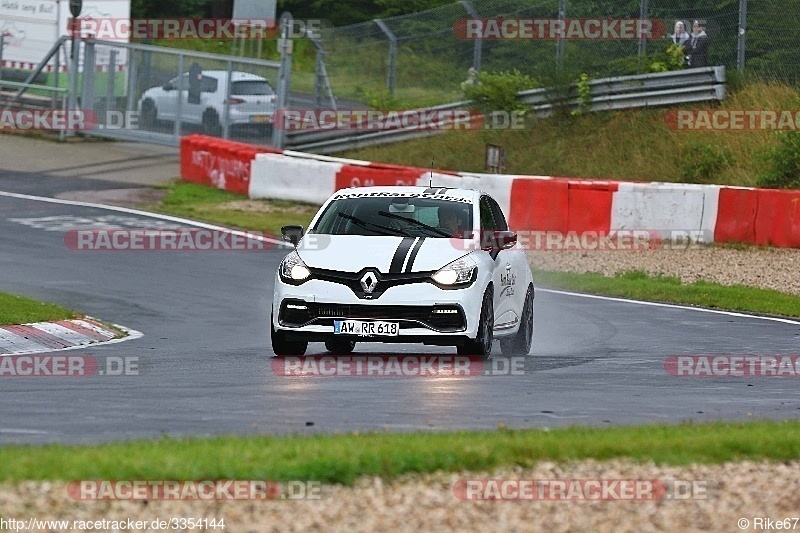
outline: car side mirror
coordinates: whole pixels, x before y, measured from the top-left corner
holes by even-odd
[[[296,247],[298,243],[303,236],[304,232],[304,229],[302,225],[289,225],[281,227],[281,233],[285,241],[289,242]]]
[[[499,231],[495,233],[498,234],[497,239],[501,249],[508,249],[514,247],[518,241],[518,237],[516,232],[510,231]]]
[[[512,248],[517,243],[518,237],[516,232],[510,231],[488,231],[482,232],[481,241],[481,249],[489,252]]]
[[[171,82],[166,82],[162,87],[162,89],[166,91],[170,91],[174,90],[174,87]]]

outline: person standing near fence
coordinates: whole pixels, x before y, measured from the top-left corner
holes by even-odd
[[[707,57],[708,37],[700,21],[695,20],[693,24],[693,31],[688,46],[688,66],[691,68],[697,68],[706,66],[707,62]]]
[[[672,38],[672,42],[681,46],[685,46],[690,39],[690,34],[686,31],[684,21],[675,21],[674,32],[670,37]]]

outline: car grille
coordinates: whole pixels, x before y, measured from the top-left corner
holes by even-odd
[[[293,326],[301,326],[311,324],[332,326],[334,318],[389,320],[401,320],[400,329],[405,329],[423,326],[440,332],[451,332],[464,330],[466,326],[463,309],[458,305],[414,306],[400,306],[349,304],[309,303],[300,301],[288,300],[283,302],[281,309],[280,320],[282,324]]]

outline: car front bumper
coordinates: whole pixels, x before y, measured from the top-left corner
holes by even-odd
[[[476,338],[483,292],[481,284],[475,283],[460,289],[443,289],[432,283],[420,282],[387,288],[380,296],[374,299],[359,298],[349,287],[338,283],[322,280],[312,279],[300,285],[285,284],[276,274],[273,307],[273,327],[284,332],[287,338],[294,340],[323,341],[339,338],[349,338],[364,342],[421,342],[427,344],[450,345],[461,344],[468,338]],[[333,321],[343,319],[396,322],[400,325],[397,336],[374,335],[369,336],[334,334]]]

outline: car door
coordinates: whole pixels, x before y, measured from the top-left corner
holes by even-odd
[[[165,85],[163,90],[156,103],[159,113],[159,118],[170,120],[175,120],[177,111],[177,102],[181,93],[185,94],[188,82],[187,75],[182,75],[171,80]]]
[[[498,250],[495,262],[495,312],[496,320],[495,324],[498,330],[502,330],[503,326],[513,327],[519,319],[519,311],[522,306],[520,299],[520,284],[524,282],[524,276],[520,268],[519,251],[512,248]],[[486,204],[491,213],[495,231],[508,231],[509,227],[500,207],[492,197],[486,196]],[[524,299],[524,290],[521,298]]]
[[[212,107],[218,98],[216,94],[219,85],[217,79],[203,74],[198,83],[196,98],[193,98],[190,90],[183,91],[181,96],[182,100],[181,113],[183,122],[194,124],[201,124],[203,114],[207,108]],[[190,80],[187,85],[192,85]]]
[[[508,307],[502,284],[505,280],[505,270],[502,257],[499,251],[495,250],[483,250],[489,256],[492,272],[492,276],[494,291],[494,297],[493,301],[494,309],[494,325],[502,324],[501,318]],[[480,197],[479,206],[479,213],[482,246],[492,242],[492,235],[497,226],[488,196],[484,195]]]

